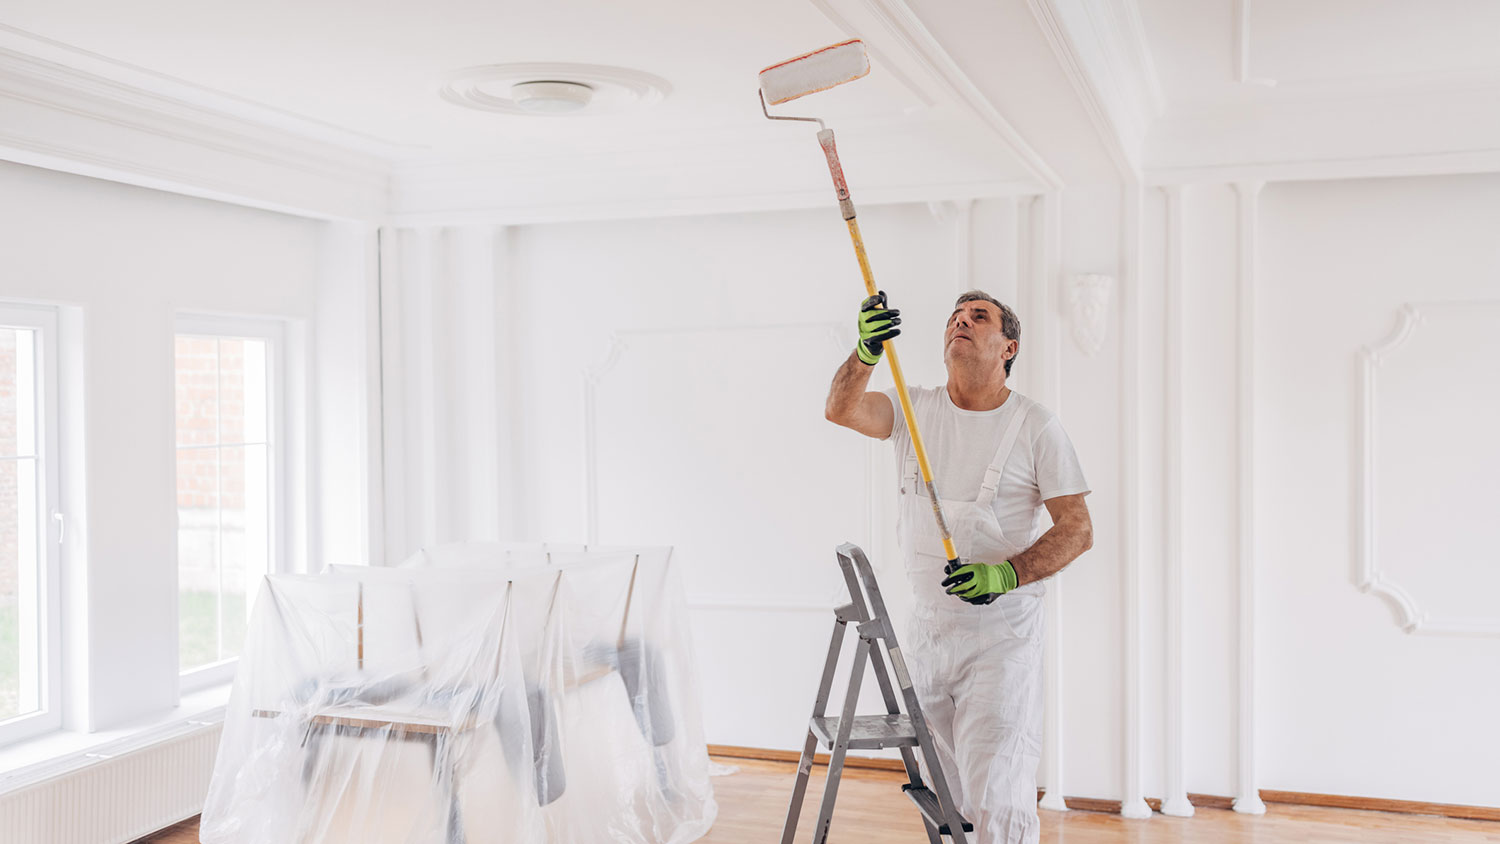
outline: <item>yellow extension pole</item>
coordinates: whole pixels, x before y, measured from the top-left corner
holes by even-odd
[[[958,556],[937,495],[932,472],[894,344],[894,339],[883,342],[884,353],[888,361],[897,389],[902,410],[912,441],[920,469],[940,531],[945,555],[951,566],[958,562]],[[868,296],[875,296],[878,292],[857,221],[853,215],[846,219],[849,232],[861,270]],[[848,204],[847,189],[842,186],[842,173],[838,171],[836,181],[841,189],[841,201]],[[836,166],[836,158],[831,161]],[[848,210],[852,213],[852,203]]]

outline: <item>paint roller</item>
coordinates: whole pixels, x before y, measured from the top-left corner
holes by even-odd
[[[759,75],[760,94],[763,112],[768,119],[816,122],[819,126],[817,137],[826,157],[842,215],[846,222],[868,295],[878,294],[832,133],[819,118],[770,115],[768,107],[827,90],[863,77],[870,72],[869,56],[861,39],[852,39],[813,51],[765,68]],[[960,564],[942,509],[923,441],[893,341],[888,339],[883,345],[897,389],[902,410],[940,533],[950,573]]]

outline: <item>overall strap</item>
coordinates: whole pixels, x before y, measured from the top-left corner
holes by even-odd
[[[987,469],[977,498],[975,503],[985,508],[991,505],[995,497],[1004,467],[1018,439],[1025,421],[1034,404],[1030,399],[1013,392],[1011,398],[1020,400],[1021,404],[1017,409],[1001,440],[991,464]]]

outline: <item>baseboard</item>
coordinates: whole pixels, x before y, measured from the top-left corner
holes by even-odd
[[[1465,819],[1500,821],[1500,808],[1274,790],[1263,789],[1259,792],[1263,802],[1409,814],[1433,815]],[[721,745],[708,745],[709,755],[725,757],[791,763],[799,762],[800,753],[792,751]],[[1121,801],[1080,797],[1064,797],[1068,809],[1118,814],[1121,809]],[[846,756],[844,767],[904,772],[902,760],[894,759]],[[1232,810],[1234,799],[1226,796],[1190,793],[1187,799],[1196,808]],[[828,765],[828,754],[815,754],[814,765]],[[1157,798],[1147,798],[1146,802],[1155,811],[1160,811],[1161,801]],[[1039,799],[1044,792],[1038,790]]]
[[[1412,814],[1435,815],[1466,819],[1500,821],[1500,808],[1465,805],[1361,797],[1271,790],[1261,789],[1260,794],[1263,801],[1280,803]]]

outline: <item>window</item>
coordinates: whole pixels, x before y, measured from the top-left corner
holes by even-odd
[[[0,305],[0,743],[57,728],[61,722],[60,692],[59,549],[62,516],[57,512],[56,405],[56,312],[50,309]]]
[[[279,509],[285,498],[278,486],[280,425],[279,377],[280,325],[269,321],[179,317],[175,342],[175,414],[178,577],[179,663],[184,691],[228,680],[244,643],[251,602],[264,575],[277,570],[281,554]]]

